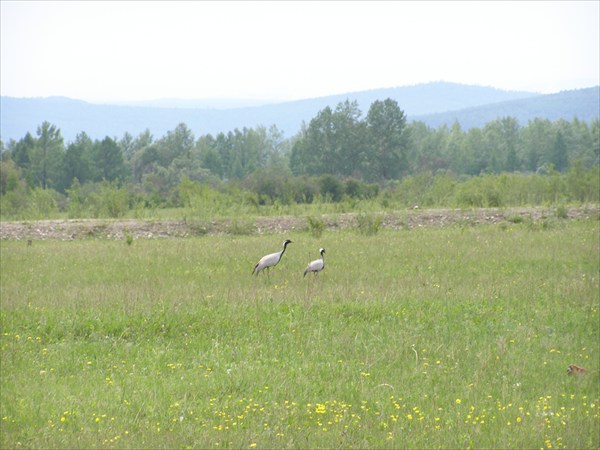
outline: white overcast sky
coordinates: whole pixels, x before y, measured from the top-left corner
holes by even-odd
[[[153,1],[96,1],[1,1],[1,95],[19,97],[64,96],[98,102],[171,98],[191,99],[230,98],[284,100],[307,98],[371,89],[411,85],[434,81],[446,81],[544,93],[600,85],[600,1],[468,1],[464,2],[356,1],[267,1],[263,2]]]

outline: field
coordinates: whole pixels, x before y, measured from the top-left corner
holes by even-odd
[[[319,237],[305,229],[257,234],[228,233],[180,238],[151,239],[95,238],[64,240],[0,240],[1,448],[600,448],[599,218],[565,220],[557,217],[537,220],[506,220],[488,225],[459,221],[446,226],[382,229],[370,234],[351,227],[326,231]],[[279,265],[268,274],[251,277],[252,267],[262,255],[279,250],[285,237],[292,240]],[[318,257],[319,246],[326,249],[326,269],[318,276],[301,277],[307,262]],[[587,368],[587,375],[567,375],[567,366],[573,363]]]

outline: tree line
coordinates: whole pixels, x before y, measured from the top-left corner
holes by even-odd
[[[344,195],[357,198],[374,197],[383,189],[424,173],[448,174],[457,179],[503,173],[528,173],[532,174],[565,173],[575,167],[579,170],[597,170],[600,163],[600,126],[597,118],[590,122],[536,119],[521,127],[513,117],[498,118],[481,128],[462,130],[459,123],[434,129],[421,122],[410,123],[395,100],[374,101],[364,117],[357,104],[348,100],[332,108],[326,107],[302,127],[298,134],[286,140],[276,126],[236,129],[227,133],[196,137],[185,123],[156,139],[148,130],[135,137],[130,134],[93,140],[83,131],[71,142],[65,143],[57,125],[44,122],[37,129],[35,135],[28,133],[19,141],[1,142],[0,194],[4,196],[13,191],[20,191],[23,198],[32,189],[50,190],[65,200],[100,190],[104,182],[118,189],[126,187],[130,197],[155,206],[181,206],[183,201],[181,185],[189,182],[211,186],[216,189],[233,186],[254,193],[258,203],[281,202],[311,203],[317,195],[338,202]]]

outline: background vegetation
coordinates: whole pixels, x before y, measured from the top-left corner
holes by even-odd
[[[360,230],[323,231],[317,239],[308,229],[286,235],[294,241],[270,276],[251,277],[251,268],[261,255],[279,249],[284,236],[266,234],[258,236],[227,235],[181,239],[37,241],[28,247],[25,242],[0,240],[0,361],[1,448],[439,448],[599,448],[600,405],[598,369],[599,249],[597,220],[579,221],[552,217],[539,222],[511,221],[496,226],[459,226],[365,233]],[[325,270],[317,277],[301,278],[306,262],[316,258],[319,246],[327,249]],[[566,368],[572,362],[586,367],[591,373],[583,377],[567,376]]]
[[[535,205],[549,203],[597,203],[599,199],[600,126],[597,118],[591,122],[535,119],[522,127],[511,117],[499,118],[480,128],[463,131],[458,123],[433,129],[420,122],[407,123],[404,113],[393,99],[373,102],[364,118],[356,102],[340,102],[335,109],[325,107],[291,139],[285,139],[276,127],[235,130],[196,138],[183,122],[164,136],[156,138],[147,131],[136,137],[129,135],[92,140],[82,131],[73,142],[64,143],[58,126],[45,122],[40,125],[35,136],[28,134],[18,141],[2,143],[2,159],[0,163],[0,202],[2,219],[56,217],[119,217],[135,211],[147,215],[156,209],[189,207],[210,208],[213,214],[230,214],[229,205],[241,205],[254,213],[268,213],[274,209],[261,207],[321,203],[346,203],[348,208],[374,201],[381,208],[424,206],[461,207]]]

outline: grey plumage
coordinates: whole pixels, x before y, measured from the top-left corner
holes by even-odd
[[[321,248],[319,251],[321,255],[321,258],[317,260],[310,262],[304,272],[304,277],[305,277],[307,273],[312,272],[316,275],[321,271],[323,270],[325,265],[324,263],[324,259],[325,249]]]
[[[274,253],[263,256],[259,261],[254,267],[252,274],[257,274],[261,271],[277,265],[286,249],[288,244],[292,243],[292,241],[288,239],[283,242],[283,249],[279,252]]]

